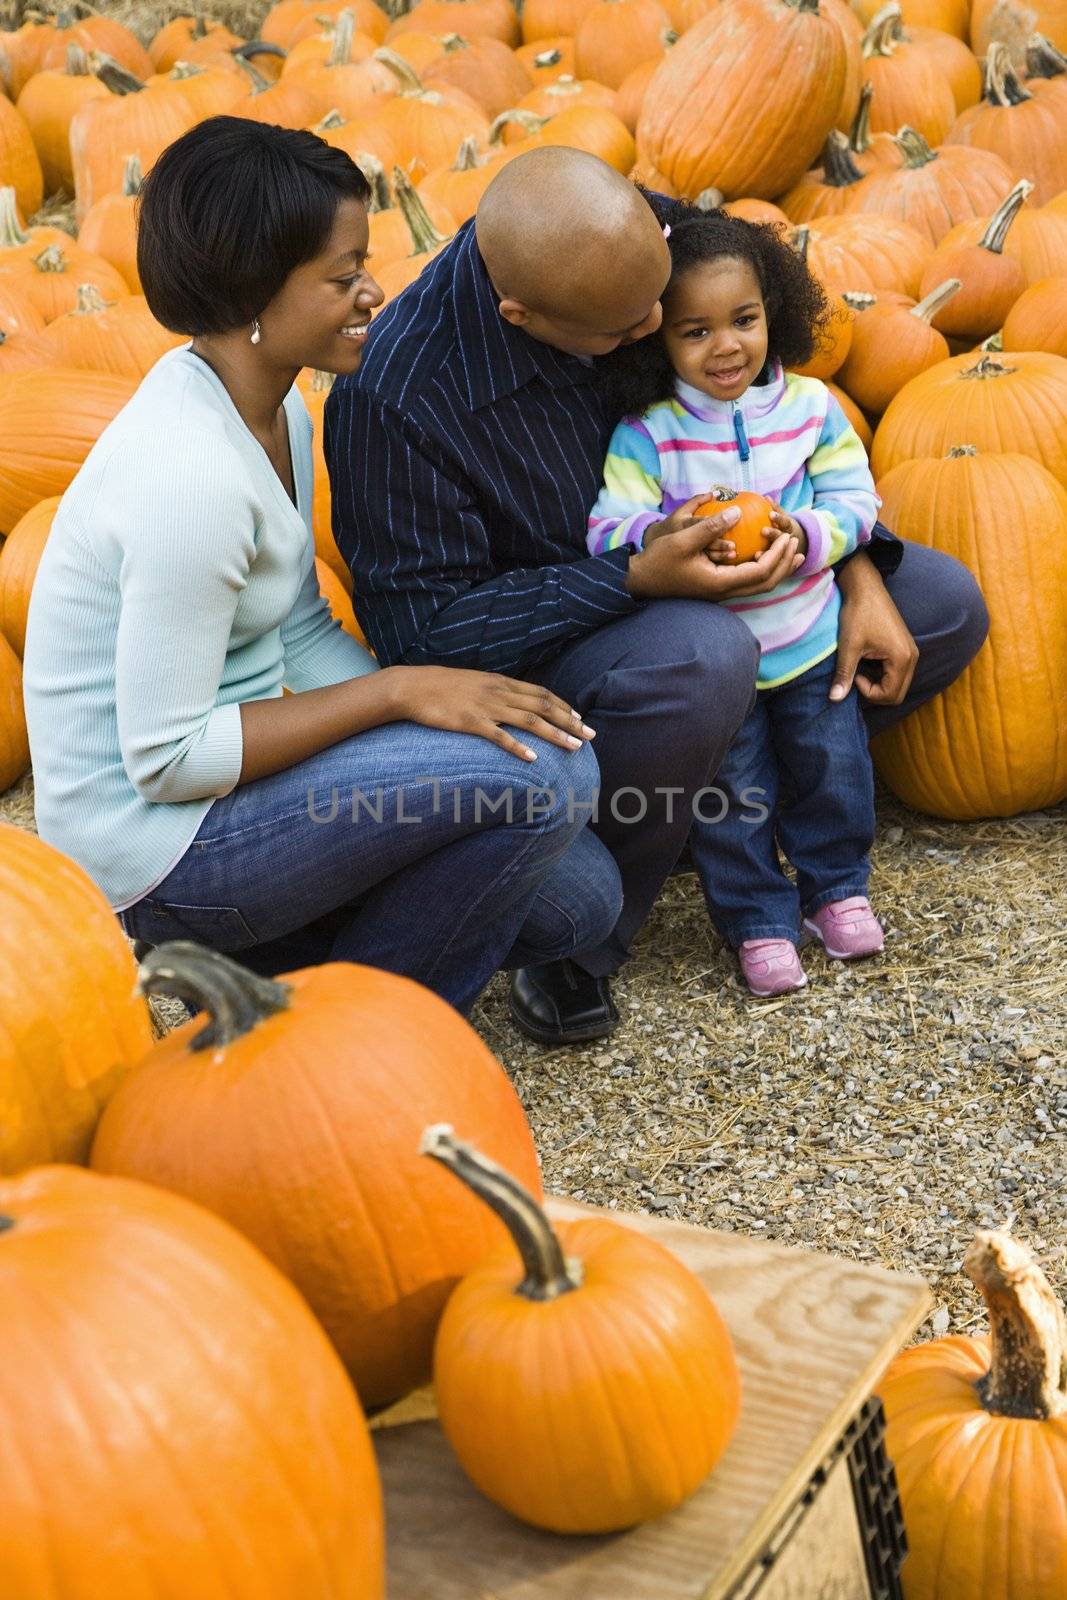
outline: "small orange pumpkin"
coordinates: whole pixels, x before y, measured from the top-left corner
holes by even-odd
[[[1001,327],[1009,311],[1027,285],[1020,261],[1004,252],[1008,232],[1033,187],[1023,179],[996,211],[982,237],[973,245],[942,242],[929,260],[920,283],[920,295],[925,296],[947,277],[960,279],[961,291],[938,310],[931,324],[945,335],[966,340],[982,340]]]
[[[522,101],[534,89],[530,75],[514,53],[498,39],[486,36],[467,41],[457,35],[446,35],[442,41],[442,54],[422,74],[425,87],[432,89],[448,84],[465,92],[491,118]]]
[[[441,1320],[434,1347],[435,1395],[442,1428],[463,1469],[481,1492],[513,1515],[555,1533],[603,1535],[668,1512],[695,1491],[723,1454],[737,1424],[741,1384],[730,1334],[705,1287],[687,1267],[654,1239],[607,1218],[591,1217],[551,1226],[536,1199],[508,1172],[441,1125],[426,1128],[421,1150],[461,1179],[462,1190],[504,1221],[513,1243],[474,1268],[455,1289]]]
[[[878,12],[863,38],[863,78],[874,90],[870,113],[872,132],[895,133],[903,124],[915,128],[932,147],[941,144],[957,116],[955,97],[947,78],[934,58],[904,39],[899,5],[889,4]]]
[[[76,112],[90,100],[107,98],[109,91],[90,70],[86,53],[80,45],[72,44],[68,49],[66,62],[62,68],[50,68],[34,75],[20,94],[17,107],[31,133],[40,160],[46,193],[51,194],[60,188],[73,189],[73,171],[70,150],[70,124]]]
[[[734,545],[734,554],[729,564],[738,564],[755,559],[768,547],[769,542],[763,530],[770,528],[773,537],[775,530],[771,518],[773,507],[764,496],[748,491],[734,491],[725,486],[714,485],[709,492],[709,498],[696,507],[693,514],[697,517],[710,517],[728,508],[738,508],[741,513],[740,519],[723,537]]]
[[[668,13],[658,0],[595,0],[582,17],[575,36],[576,65],[579,78],[593,80],[616,91],[632,71],[643,63],[661,58],[674,38]]]
[[[515,53],[530,77],[533,87],[540,87],[556,81],[562,76],[575,76],[575,50],[573,37],[562,35],[555,37],[535,40],[520,47]]]
[[[167,73],[181,60],[189,61],[189,50],[192,45],[208,39],[220,50],[230,50],[241,45],[244,41],[221,22],[206,19],[199,8],[194,16],[175,17],[159,29],[148,46],[148,53],[156,73]]]
[[[1008,49],[996,41],[990,45],[985,65],[984,100],[959,115],[945,136],[947,145],[962,145],[971,150],[991,151],[1004,159],[1013,172],[1032,181],[1035,205],[1043,204],[1058,193],[1067,174],[1067,96],[1040,93],[1049,87],[1044,80],[1036,80],[1033,85],[1022,84],[1012,67]]]
[[[76,306],[80,286],[91,285],[108,298],[114,300],[128,296],[129,290],[122,275],[107,262],[82,249],[68,236],[65,245],[49,245],[37,255],[16,253],[11,257],[0,257],[0,281],[8,285],[37,310],[47,324]]]
[[[838,375],[847,391],[868,414],[881,414],[908,381],[949,358],[947,339],[931,325],[937,314],[960,290],[960,280],[954,277],[935,286],[921,302],[909,308],[882,298],[859,314],[854,323],[850,348]]]
[[[109,373],[141,379],[167,351],[187,341],[182,335],[171,332],[156,321],[143,297],[128,295],[116,302],[107,301],[90,282],[78,286],[76,306],[51,322],[41,340],[53,365]]]
[[[508,149],[486,156],[479,155],[476,140],[466,138],[461,145],[454,162],[429,173],[418,186],[418,193],[429,209],[438,204],[453,217],[457,227],[475,214],[482,195],[501,169],[514,154]]]

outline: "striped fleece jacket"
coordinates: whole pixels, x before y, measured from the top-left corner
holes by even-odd
[[[630,544],[641,546],[646,528],[695,495],[719,485],[759,492],[793,515],[804,529],[809,550],[800,569],[769,593],[722,603],[743,617],[762,646],[758,688],[772,688],[794,678],[835,652],[840,602],[832,565],[869,540],[879,504],[862,443],[822,381],[786,373],[777,362],[767,366],[768,382],[753,384],[737,402],[719,402],[678,379],[674,398],[655,404],[640,418],[620,422],[610,441],[602,489],[590,515],[587,544],[592,555]]]

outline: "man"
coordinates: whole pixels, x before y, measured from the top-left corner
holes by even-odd
[[[335,538],[352,571],[359,617],[380,660],[492,670],[532,679],[569,701],[595,731],[602,790],[595,828],[616,858],[624,886],[624,908],[611,940],[575,960],[519,970],[512,976],[511,1013],[523,1031],[547,1044],[575,1042],[608,1033],[618,1020],[608,984],[683,847],[700,789],[710,781],[753,698],[758,649],[740,617],[710,601],[768,591],[794,568],[796,544],[781,534],[759,560],[727,569],[707,561],[705,548],[729,529],[728,512],[654,539],[645,550],[587,555],[584,537],[612,426],[597,383],[596,358],[658,329],[670,262],[662,231],[641,192],[596,158],[567,148],[545,147],[509,162],[486,192],[477,215],[415,283],[375,321],[359,373],[336,384],[326,409],[326,450],[332,486]],[[982,643],[988,622],[976,583],[958,562],[880,531],[871,546],[838,569],[843,604],[834,697],[857,685],[873,732],[886,727],[953,681]]]

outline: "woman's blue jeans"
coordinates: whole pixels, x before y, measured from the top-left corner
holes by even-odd
[[[554,960],[604,942],[619,916],[622,897],[618,870],[609,852],[587,826],[598,782],[596,758],[588,745],[572,753],[523,733],[538,759],[530,765],[479,737],[396,723],[355,736],[288,770],[241,786],[213,804],[186,854],[153,892],[120,914],[127,933],[152,944],[186,937],[240,957],[259,971],[274,972],[329,959],[360,962],[412,977],[465,1012],[499,967]]]

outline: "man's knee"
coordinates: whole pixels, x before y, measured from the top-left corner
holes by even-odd
[[[976,579],[969,569],[960,562],[953,560],[953,567],[950,615],[956,619],[955,635],[961,659],[961,668],[974,658],[987,637],[989,629],[989,615],[985,600]]]
[[[669,667],[679,680],[689,680],[704,697],[711,694],[747,707],[753,691],[760,657],[759,645],[744,620],[724,607],[706,601],[660,600],[647,605],[649,666]]]

